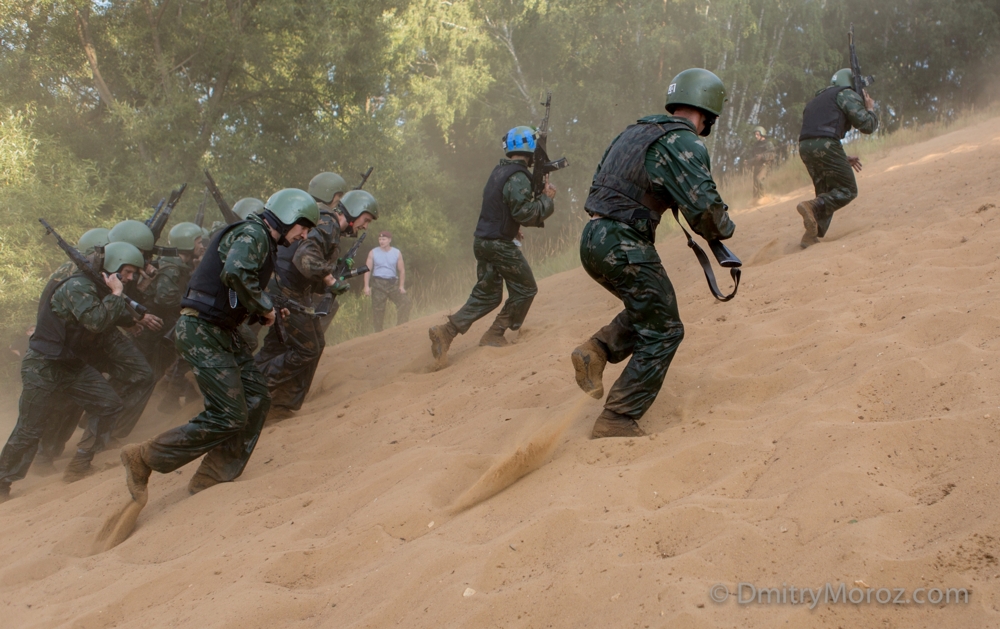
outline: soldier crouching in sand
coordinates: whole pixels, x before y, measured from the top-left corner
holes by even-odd
[[[628,364],[609,392],[604,409],[593,426],[592,438],[644,436],[637,423],[656,399],[672,359],[684,335],[674,291],[654,246],[655,230],[665,210],[678,207],[693,230],[708,240],[730,238],[735,230],[711,175],[709,154],[699,136],[708,136],[726,100],[725,86],[715,74],[703,69],[688,69],[676,76],[668,87],[666,106],[669,115],[647,116],[625,130],[612,142],[598,168],[584,209],[592,216],[582,233],[580,249],[583,267],[594,280],[624,302],[625,308],[614,320],[571,353],[578,386],[597,400],[603,397],[602,373],[607,362],[617,363],[631,356]]]
[[[473,323],[499,306],[503,296],[503,286],[506,282],[509,297],[492,325],[480,340],[480,346],[502,347],[508,344],[503,333],[508,329],[519,330],[538,289],[529,265],[516,243],[521,226],[544,227],[544,222],[554,211],[555,187],[546,182],[543,193],[536,196],[532,190],[530,166],[536,145],[536,131],[531,127],[519,126],[510,130],[503,139],[506,156],[494,169],[484,189],[480,218],[474,236],[474,252],[477,262],[477,281],[465,305],[448,319],[447,323],[429,329],[432,353],[439,367],[446,365],[449,346],[457,335],[466,333]]]
[[[240,334],[246,320],[253,315],[269,326],[276,318],[271,300],[264,291],[274,268],[276,246],[302,240],[320,219],[315,200],[303,190],[285,189],[272,195],[261,214],[253,214],[217,233],[189,282],[175,330],[177,351],[192,368],[204,398],[205,410],[185,425],[167,431],[143,443],[124,446],[121,456],[131,497],[140,507],[148,500],[147,485],[152,470],[166,474],[206,454],[187,487],[192,494],[222,482],[233,481],[242,473],[253,451],[271,403],[265,380],[255,365],[249,342]]]
[[[830,86],[820,91],[805,107],[799,141],[800,156],[814,184],[816,197],[798,204],[796,209],[803,219],[805,231],[800,243],[803,249],[816,243],[827,234],[834,212],[844,207],[857,197],[858,191],[853,170],[860,172],[863,167],[859,158],[847,156],[840,141],[853,126],[865,134],[871,134],[877,129],[879,121],[873,110],[875,104],[864,89],[862,95],[853,90],[853,72],[847,67],[834,74]]]

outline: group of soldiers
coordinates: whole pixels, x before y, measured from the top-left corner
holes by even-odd
[[[10,482],[23,478],[37,451],[51,459],[84,415],[85,433],[65,473],[68,481],[84,476],[95,453],[128,436],[142,412],[157,378],[189,366],[204,398],[204,411],[190,421],[142,443],[122,446],[121,455],[132,500],[144,506],[151,472],[167,473],[205,454],[188,487],[191,494],[238,477],[246,466],[269,413],[286,414],[302,407],[325,343],[324,334],[337,308],[315,308],[348,289],[341,272],[353,263],[340,257],[340,236],[354,237],[378,216],[378,204],[367,191],[349,191],[342,177],[322,172],[304,190],[282,189],[264,202],[247,198],[235,207],[242,220],[209,235],[193,224],[177,224],[169,234],[178,255],[151,261],[154,243],[135,221],[126,221],[101,238],[88,231],[77,245],[104,274],[105,286],[97,286],[68,264],[53,274],[40,299],[36,329],[22,363],[23,389],[18,422],[0,457],[0,500],[9,496]],[[680,72],[667,86],[666,113],[646,116],[624,130],[610,144],[598,166],[584,208],[590,217],[581,236],[580,255],[584,269],[597,283],[623,302],[624,310],[570,353],[577,384],[587,395],[606,401],[592,428],[592,438],[643,436],[639,422],[656,399],[684,333],[676,296],[655,247],[656,230],[666,211],[680,212],[695,233],[711,242],[731,238],[736,230],[712,177],[710,157],[702,139],[710,134],[727,101],[724,83],[711,71],[695,68]],[[520,248],[523,227],[542,227],[555,210],[556,189],[546,178],[540,190],[532,182],[539,130],[519,125],[503,136],[504,155],[487,180],[473,243],[478,278],[465,305],[428,331],[437,368],[446,366],[451,341],[501,305],[505,283],[510,296],[478,344],[492,348],[507,345],[506,330],[520,330],[539,287]],[[862,164],[844,153],[841,141],[851,126],[870,134],[879,125],[872,99],[851,89],[851,70],[844,69],[805,108],[799,152],[815,184],[816,198],[797,205],[805,230],[803,248],[826,236],[833,214],[858,195],[853,173]],[[374,264],[403,273],[402,261],[385,231]],[[125,297],[125,288],[153,305],[152,312],[137,320]],[[603,377],[606,364],[629,361],[605,398]],[[254,356],[257,337],[250,324],[270,326],[260,351]],[[401,276],[395,290],[405,295]]]
[[[171,227],[167,249],[157,248],[152,230],[144,221],[126,220],[111,229],[91,229],[75,245],[94,274],[69,261],[53,273],[40,298],[36,325],[22,361],[22,389],[18,421],[0,455],[0,502],[9,496],[11,483],[24,477],[37,455],[41,470],[55,471],[52,463],[80,424],[85,432],[62,476],[69,483],[88,475],[96,453],[120,445],[136,426],[158,381],[165,378],[164,402],[176,401],[190,370],[204,399],[205,410],[187,424],[143,443],[123,447],[122,457],[130,470],[147,460],[151,470],[168,471],[208,453],[189,486],[191,493],[240,476],[267,416],[278,419],[300,408],[325,346],[324,333],[336,311],[336,298],[350,287],[334,270],[352,267],[354,261],[341,259],[340,236],[355,237],[378,217],[378,203],[368,191],[350,190],[341,176],[327,172],[314,177],[307,190],[284,189],[265,202],[248,197],[233,205],[234,222],[217,224],[214,233],[187,221]],[[270,329],[258,354],[256,324],[270,325],[283,313],[284,325]],[[332,300],[330,307],[320,310],[313,305]],[[145,304],[146,311],[139,317],[135,303]],[[289,307],[275,312],[274,301]]]

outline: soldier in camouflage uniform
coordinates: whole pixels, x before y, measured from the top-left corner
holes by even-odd
[[[271,403],[264,378],[257,369],[243,333],[248,316],[260,317],[269,326],[276,320],[273,305],[264,290],[272,274],[277,244],[287,245],[303,238],[319,220],[317,205],[304,190],[286,189],[271,195],[262,214],[251,214],[246,220],[228,227],[214,237],[189,283],[175,330],[176,349],[190,363],[204,398],[204,411],[185,425],[169,430],[143,443],[124,446],[121,453],[129,491],[137,504],[144,506],[148,498],[147,485],[151,472],[168,473],[203,455],[207,455],[187,485],[192,494],[217,484],[235,480],[243,471],[253,451]]]
[[[449,318],[447,323],[430,328],[431,350],[439,368],[445,365],[450,344],[457,335],[466,333],[474,322],[490,313],[501,304],[505,282],[509,296],[501,311],[480,341],[479,346],[501,347],[508,344],[504,336],[506,329],[519,330],[538,290],[531,270],[519,247],[520,227],[525,226],[544,227],[544,221],[553,214],[556,188],[546,181],[543,194],[536,196],[532,189],[530,167],[536,144],[536,131],[531,127],[519,126],[510,130],[503,139],[506,156],[494,169],[484,189],[480,218],[474,236],[473,250],[477,263],[477,282],[464,306]]]
[[[82,274],[71,274],[68,278],[48,282],[40,300],[36,326],[21,368],[23,386],[17,423],[0,455],[0,502],[9,497],[11,483],[24,477],[35,456],[40,440],[54,418],[61,419],[66,415],[65,398],[91,413],[92,428],[96,434],[106,435],[124,407],[123,400],[93,365],[93,359],[106,354],[113,344],[107,336],[118,325],[131,325],[132,319],[127,309],[127,302],[122,298],[123,286],[143,265],[142,254],[128,243],[114,243],[106,246],[103,262],[105,282],[111,293],[101,299],[97,286]],[[78,449],[73,461],[86,460],[87,465],[104,444],[96,443]]]
[[[364,229],[377,213],[377,205],[358,212],[349,224],[348,215],[338,209],[347,183],[335,173],[319,173],[310,184],[310,191],[320,211],[319,225],[303,241],[279,249],[274,276],[268,289],[309,308],[317,303],[314,294],[327,293],[338,295],[349,289],[349,285],[332,275],[338,259],[341,231]],[[257,366],[266,379],[272,399],[270,420],[282,419],[300,409],[309,390],[325,346],[324,330],[321,318],[312,313],[292,312],[284,321],[284,344],[278,339],[275,329],[269,332],[260,351],[255,358]],[[346,202],[354,209],[358,198],[374,200],[366,191],[347,192]]]
[[[776,152],[773,142],[767,138],[766,130],[758,125],[754,130],[754,140],[751,150],[751,156],[748,161],[752,168],[753,182],[753,199],[758,203],[765,195],[764,179],[769,169],[776,159]]]
[[[591,218],[581,235],[581,258],[584,268],[595,281],[624,302],[625,308],[614,320],[571,353],[578,386],[597,400],[603,397],[602,373],[607,362],[617,363],[632,357],[608,394],[604,409],[593,426],[592,438],[644,435],[637,422],[654,402],[683,335],[675,294],[654,246],[655,228],[666,210],[678,207],[693,230],[707,239],[729,239],[735,230],[711,175],[709,154],[699,136],[708,136],[725,100],[725,88],[717,76],[704,69],[689,69],[675,77],[668,88],[666,109],[671,115],[649,115],[626,129],[610,146],[597,169],[585,207]]]
[[[169,233],[169,246],[177,250],[177,256],[164,256],[159,258],[156,275],[153,279],[148,299],[144,303],[150,310],[164,321],[163,328],[159,331],[144,330],[137,337],[136,342],[154,371],[154,381],[159,381],[178,357],[171,341],[163,332],[171,330],[179,317],[182,298],[194,267],[194,260],[203,254],[202,231],[196,224],[182,222],[174,226]]]
[[[805,107],[799,141],[800,156],[814,183],[816,198],[798,204],[797,210],[802,217],[805,231],[800,243],[803,248],[816,244],[828,231],[834,212],[852,202],[859,194],[853,170],[860,172],[863,167],[859,158],[846,154],[840,141],[852,127],[865,134],[871,134],[877,129],[879,121],[873,110],[875,104],[864,89],[861,96],[852,89],[853,73],[848,67],[834,74],[831,86],[820,91]]]

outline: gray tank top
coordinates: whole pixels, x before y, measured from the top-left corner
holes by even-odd
[[[372,273],[373,277],[388,279],[397,279],[397,264],[401,255],[400,251],[392,246],[388,252],[384,251],[380,248],[372,249],[373,259],[373,266]]]

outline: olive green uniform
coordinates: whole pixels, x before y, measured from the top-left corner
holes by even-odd
[[[140,385],[129,388],[124,399],[111,386],[90,362],[115,346],[106,335],[117,331],[115,326],[132,324],[124,299],[110,294],[101,299],[94,284],[81,275],[68,279],[52,293],[50,301],[53,314],[67,323],[81,326],[89,332],[99,336],[88,356],[63,359],[52,359],[30,348],[22,361],[21,371],[23,388],[19,404],[19,418],[0,456],[0,498],[7,494],[11,483],[24,477],[34,457],[43,434],[52,428],[52,418],[62,419],[66,416],[66,399],[91,413],[90,429],[97,435],[106,436],[127,403],[135,404],[138,397],[148,396],[151,385],[151,373],[145,378],[137,378]],[[99,439],[93,439],[78,449],[77,458],[89,460],[106,445]]]
[[[183,295],[193,268],[180,257],[164,257],[159,260],[157,274],[148,292],[149,298],[144,304],[149,308],[151,312],[163,320],[163,328],[159,331],[143,330],[137,338],[136,343],[153,369],[155,381],[159,381],[173,364],[177,358],[177,353],[167,335],[178,319]]]
[[[487,239],[476,237],[473,244],[473,250],[477,263],[477,281],[467,301],[459,311],[447,317],[461,335],[466,333],[474,322],[488,314],[499,306],[503,299],[503,288],[505,281],[509,296],[494,325],[504,329],[516,330],[520,328],[537,293],[537,286],[531,270],[519,247],[509,240],[501,239]],[[554,213],[554,201],[545,195],[534,196],[529,176],[522,172],[515,172],[505,183],[502,190],[503,202],[509,210],[512,218],[522,226],[543,227],[545,220]],[[516,160],[502,159],[500,165],[514,164]]]
[[[170,472],[207,453],[197,473],[221,482],[232,481],[242,473],[252,453],[270,406],[270,398],[264,378],[255,366],[245,324],[233,329],[226,329],[199,317],[194,309],[184,308],[175,328],[175,347],[182,358],[190,364],[204,398],[205,410],[185,425],[169,430],[142,444],[141,455],[147,466],[161,473]],[[252,214],[246,222],[233,228],[222,236],[217,251],[208,250],[206,256],[217,255],[222,262],[221,282],[236,293],[239,302],[252,315],[262,315],[273,309],[270,298],[262,292],[258,276],[273,247],[267,228],[260,217]]]
[[[819,238],[825,236],[831,222],[834,212],[847,205],[857,197],[858,191],[855,175],[840,141],[833,138],[810,138],[800,140],[799,147],[800,156],[814,184],[816,197],[821,203],[816,212]],[[876,113],[866,110],[863,98],[852,89],[844,89],[837,94],[836,105],[846,116],[850,125],[865,134],[871,134],[877,129],[879,122]]]
[[[325,346],[324,327],[320,317],[292,311],[283,321],[285,343],[280,342],[274,329],[270,330],[265,338],[263,346],[255,358],[257,366],[265,378],[272,398],[272,407],[299,411],[309,390]],[[297,291],[287,285],[280,277],[281,270],[277,270],[269,285],[269,290],[309,307],[323,298],[312,296],[325,288],[324,278],[333,272],[339,252],[340,231],[338,221],[325,204],[316,203],[321,208],[320,223],[296,248],[292,260],[295,269],[308,284]]]
[[[630,223],[596,216],[584,227],[580,248],[581,260],[585,269],[592,278],[623,302],[625,309],[592,337],[605,352],[609,362],[617,363],[631,357],[626,367],[607,395],[605,411],[616,417],[639,420],[656,399],[671,361],[684,335],[674,291],[654,246],[656,224],[650,219],[637,219]],[[684,118],[657,114],[640,120],[658,124],[682,122],[691,129],[670,131],[653,143],[645,154],[645,169],[652,186],[651,194],[666,204],[678,207],[693,230],[706,239],[725,239],[731,237],[735,230],[712,177],[707,149],[694,132],[694,126]],[[594,176],[600,173],[604,163],[603,159]]]

